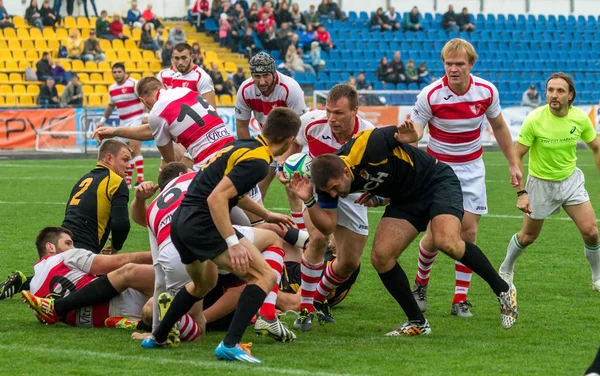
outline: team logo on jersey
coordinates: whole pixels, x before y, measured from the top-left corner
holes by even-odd
[[[126,88],[122,88],[121,90],[124,95],[126,92]]]
[[[236,107],[235,110],[235,111],[237,114],[241,114],[242,113],[241,109],[240,109]]]
[[[471,104],[473,105],[469,105],[469,107],[471,111],[474,115],[478,115],[482,108],[480,104]]]
[[[446,101],[450,99],[453,95],[451,94],[449,95],[445,97],[444,96],[444,100],[446,100]]]
[[[573,126],[569,133],[572,134],[576,131],[576,126]]]
[[[183,88],[187,88],[189,85],[189,83],[187,82],[183,82],[182,85]]]
[[[370,178],[370,174],[365,170],[361,170],[359,174],[360,177],[366,180],[369,180]]]

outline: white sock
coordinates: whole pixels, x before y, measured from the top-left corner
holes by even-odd
[[[517,258],[525,251],[526,247],[520,245],[517,239],[517,234],[514,234],[511,239],[508,246],[506,256],[504,261],[500,267],[500,271],[510,273],[514,273],[514,265]]]
[[[585,256],[589,263],[591,267],[592,271],[592,280],[595,281],[600,280],[600,244],[595,246],[591,246],[584,243]]]

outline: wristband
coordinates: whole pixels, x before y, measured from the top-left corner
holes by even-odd
[[[235,246],[235,245],[239,244],[239,239],[238,241],[237,235],[234,234],[226,238],[225,240],[229,248],[230,247]]]
[[[282,172],[283,170],[283,164],[277,164],[276,171],[277,172]]]
[[[316,203],[316,201],[314,197],[311,197],[309,200],[304,202],[304,205],[308,208],[309,208],[315,205]]]
[[[529,193],[525,190],[521,190],[517,192],[517,195],[518,197],[524,194],[528,194]]]
[[[384,198],[380,196],[376,196],[377,202],[378,202],[378,206],[383,206],[384,204]]]
[[[98,124],[101,125],[103,125],[106,121],[107,119],[103,116],[102,116]]]

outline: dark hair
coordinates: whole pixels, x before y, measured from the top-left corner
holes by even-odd
[[[327,102],[334,103],[342,98],[346,98],[349,103],[350,109],[354,109],[358,106],[359,102],[358,98],[358,94],[356,90],[353,86],[346,84],[337,84],[330,90],[327,96]]]
[[[35,243],[40,259],[46,256],[46,252],[45,245],[49,242],[56,246],[58,239],[62,234],[66,234],[73,238],[73,235],[71,231],[65,228],[61,227],[45,227],[37,235]]]
[[[158,176],[158,183],[160,190],[163,190],[172,180],[176,178],[182,173],[187,173],[188,169],[186,165],[180,162],[170,162],[161,170]]]
[[[301,125],[301,121],[300,118],[296,112],[286,107],[276,107],[269,113],[265,124],[262,131],[263,136],[270,142],[276,144],[282,142],[286,139],[293,136],[297,136]]]
[[[113,65],[111,69],[112,70],[116,69],[120,69],[126,72],[125,66],[123,62],[118,62],[114,64]]]
[[[567,83],[569,87],[569,92],[573,92],[573,96],[571,100],[569,100],[569,106],[571,106],[574,101],[576,97],[576,91],[574,82],[573,78],[569,75],[563,72],[558,72],[554,73],[547,79],[546,84],[546,91],[549,81],[553,79],[562,79],[567,82]]]
[[[314,158],[311,167],[311,178],[314,184],[317,189],[324,189],[331,178],[336,179],[341,177],[346,166],[342,159],[338,156],[333,154],[324,154]]]
[[[189,44],[184,42],[185,43],[179,43],[174,46],[174,50],[181,52],[186,51],[186,50],[190,52],[191,55],[192,51],[192,47]]]
[[[108,153],[116,157],[123,148],[125,148],[131,152],[130,147],[125,143],[119,140],[113,139],[106,139],[101,143],[98,153],[98,160],[103,160]]]
[[[158,89],[163,88],[163,84],[155,77],[151,76],[147,76],[140,79],[137,84],[136,88],[136,92],[139,97],[145,97],[153,93]]]

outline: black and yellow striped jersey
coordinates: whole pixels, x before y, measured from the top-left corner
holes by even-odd
[[[71,192],[66,208],[64,220],[62,226],[72,231],[75,247],[86,249],[98,254],[103,249],[108,237],[112,232],[112,246],[117,250],[121,249],[129,233],[130,225],[128,211],[129,192],[125,180],[103,164],[98,164],[94,169],[85,175],[76,183]]]
[[[344,161],[353,176],[350,192],[368,192],[386,198],[405,200],[419,196],[432,182],[436,159],[424,151],[410,145],[398,143],[394,137],[397,129],[394,125],[365,131],[359,133],[336,152]],[[322,191],[318,191],[318,197],[319,205],[324,208],[337,208],[337,199]]]

